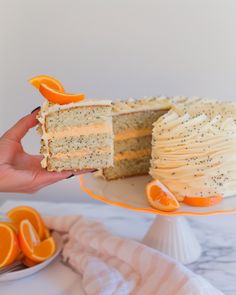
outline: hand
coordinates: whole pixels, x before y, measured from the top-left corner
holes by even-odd
[[[36,116],[38,111],[34,111],[33,113],[24,117],[20,120],[0,138],[0,192],[8,192],[31,193],[35,192],[46,186],[67,178],[73,175],[73,172],[49,172],[45,169],[42,168],[40,163],[43,157],[36,155],[30,155],[25,152],[22,146],[21,141],[30,128],[35,127],[37,124]],[[81,174],[89,171],[80,171]]]

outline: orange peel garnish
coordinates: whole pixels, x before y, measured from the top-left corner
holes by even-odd
[[[205,197],[185,197],[183,201],[186,204],[191,206],[202,207],[206,207],[210,206],[215,205],[221,202],[223,198],[221,195],[213,195],[215,196]]]
[[[39,89],[41,84],[43,83],[45,84],[49,87],[57,91],[64,92],[64,88],[61,82],[60,82],[56,79],[50,76],[42,75],[38,76],[36,76],[30,79],[29,82],[29,83],[37,89]]]

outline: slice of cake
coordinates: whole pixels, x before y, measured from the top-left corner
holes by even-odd
[[[44,157],[41,165],[49,171],[77,170],[105,168],[113,165],[113,136],[111,112],[112,108],[110,101],[96,101],[89,100],[85,101],[60,105],[58,104],[53,104],[49,102],[45,102],[40,111],[38,117],[40,123],[39,130],[42,136],[41,143],[41,153]]]
[[[222,102],[201,100],[196,103],[177,105],[173,109],[163,116],[154,124],[152,144],[152,156],[150,173],[153,178],[161,181],[181,202],[185,197],[192,198],[205,198],[220,195],[225,197],[234,195],[236,190],[236,104]]]
[[[130,99],[125,101],[118,101],[113,103],[113,119],[114,141],[114,166],[112,167],[103,169],[103,176],[108,180],[116,179],[126,177],[147,174],[150,166],[152,125],[155,121],[169,110],[171,106],[171,102],[168,98],[160,97],[155,97],[153,98],[145,98],[137,100]]]

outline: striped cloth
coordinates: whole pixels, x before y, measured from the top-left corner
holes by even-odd
[[[216,289],[200,276],[196,275],[180,264],[159,252],[135,241],[118,237],[107,231],[103,225],[93,220],[78,216],[52,217],[45,217],[45,221],[48,227],[57,231],[65,233],[65,245],[63,251],[63,258],[76,272],[82,276],[82,281],[85,292],[89,295],[194,295],[222,295],[222,293]]]

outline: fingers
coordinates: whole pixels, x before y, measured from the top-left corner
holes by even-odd
[[[38,122],[36,118],[38,111],[34,111],[34,112],[26,116],[21,119],[11,128],[3,135],[3,138],[9,139],[15,141],[20,142],[22,138],[23,138],[30,128],[32,128],[38,124]]]

